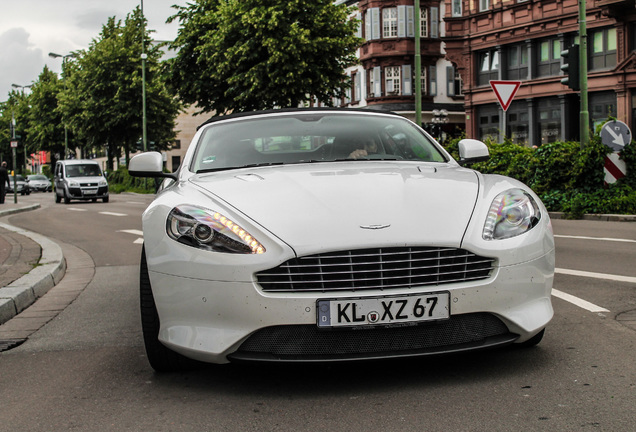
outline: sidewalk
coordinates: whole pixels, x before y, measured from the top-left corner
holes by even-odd
[[[44,236],[18,228],[0,221],[0,326],[25,309],[45,294],[63,278],[66,270],[66,263],[61,247]],[[0,204],[0,218],[17,213],[34,210],[41,206],[37,204],[14,203],[13,196],[7,195],[4,204]]]

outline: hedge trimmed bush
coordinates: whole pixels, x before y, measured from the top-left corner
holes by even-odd
[[[564,212],[572,217],[579,218],[584,214],[636,214],[636,145],[634,141],[621,152],[621,159],[626,162],[627,176],[613,184],[605,185],[603,168],[605,156],[612,151],[601,143],[600,137],[596,134],[585,148],[581,149],[580,144],[576,142],[553,142],[537,148],[529,148],[506,141],[502,143],[486,141],[491,156],[488,161],[475,164],[471,167],[483,173],[499,174],[518,179],[533,189],[540,197],[549,210]],[[461,138],[450,142],[446,147],[454,157],[458,158],[457,144]]]
[[[155,180],[151,178],[144,178],[134,177],[129,174],[126,167],[119,167],[118,170],[110,172],[108,175],[109,189],[111,193],[131,192],[140,193],[155,193],[156,189],[155,184]]]

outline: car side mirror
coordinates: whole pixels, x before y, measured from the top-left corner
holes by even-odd
[[[463,166],[469,164],[487,160],[489,159],[489,151],[487,146],[481,141],[473,139],[463,139],[458,143],[459,155],[460,157],[459,164]]]
[[[137,177],[168,177],[176,180],[176,176],[173,174],[163,172],[163,158],[160,152],[146,152],[134,156],[130,161],[128,169],[130,175]]]

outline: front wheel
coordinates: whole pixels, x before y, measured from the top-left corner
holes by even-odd
[[[160,327],[160,321],[153,295],[149,276],[145,252],[145,247],[142,248],[140,267],[140,307],[143,337],[148,360],[152,368],[158,372],[174,372],[193,369],[202,365],[202,363],[187,358],[171,350],[161,343],[158,338]]]
[[[55,194],[55,201],[56,203],[60,203],[61,201],[61,196],[57,194],[57,191]]]

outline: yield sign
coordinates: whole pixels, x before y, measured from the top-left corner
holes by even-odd
[[[490,84],[503,110],[506,111],[510,105],[513,99],[521,84],[521,81],[495,81],[491,80]]]

